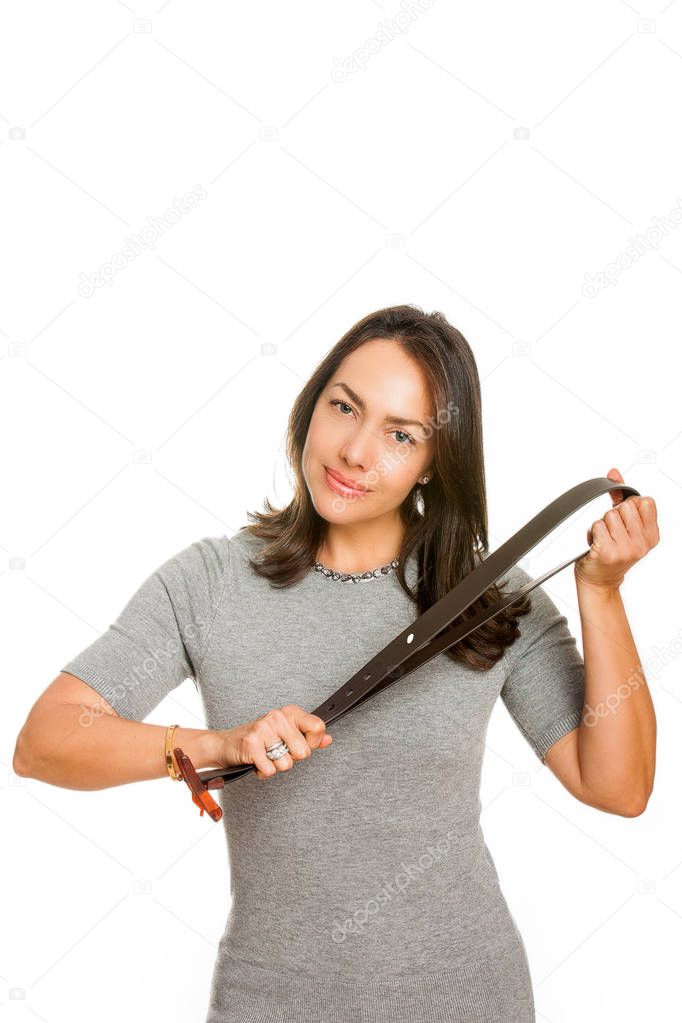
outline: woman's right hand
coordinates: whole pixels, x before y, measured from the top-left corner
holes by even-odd
[[[312,750],[329,746],[333,741],[322,718],[306,711],[295,703],[268,711],[254,720],[238,726],[218,732],[217,753],[221,766],[254,765],[256,776],[264,781],[279,772],[290,770],[295,762],[311,756]],[[266,748],[274,745],[281,739],[285,741],[290,752],[272,762],[266,755]]]

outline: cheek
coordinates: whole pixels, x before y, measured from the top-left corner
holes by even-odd
[[[337,455],[339,447],[344,443],[347,437],[347,430],[344,430],[345,423],[329,415],[326,408],[322,407],[315,410],[311,418],[308,429],[306,443],[306,448],[310,457],[322,459]]]
[[[309,455],[319,449],[320,445],[324,438],[324,433],[319,414],[314,412],[309,424],[304,451]]]
[[[324,415],[314,413],[310,421],[303,453],[303,469],[310,481],[316,479],[321,472],[321,465],[336,461],[339,447],[342,442],[332,424],[328,422]]]
[[[416,472],[416,463],[413,452],[406,453],[398,451],[383,460],[383,470],[380,475],[382,489],[398,494],[407,493],[413,485]]]

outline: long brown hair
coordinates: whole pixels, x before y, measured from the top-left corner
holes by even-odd
[[[426,488],[416,484],[398,508],[404,531],[396,575],[404,591],[415,601],[420,615],[472,571],[489,550],[484,468],[480,382],[473,352],[463,335],[440,312],[426,313],[417,306],[408,304],[377,310],[355,323],[323,358],[295,400],[288,421],[286,452],[295,477],[295,494],[287,506],[278,510],[265,497],[265,511],[246,512],[251,523],[241,529],[265,541],[259,561],[249,560],[250,568],[278,588],[295,584],[312,568],[329,523],[314,508],[302,470],[302,455],[312,414],[319,396],[345,357],[370,339],[396,340],[424,371],[437,415],[432,478]],[[488,670],[503,656],[504,650],[519,634],[517,617],[532,609],[527,594],[445,652],[447,656],[481,670]],[[494,583],[464,614],[468,617],[498,601],[503,591]],[[413,591],[405,580],[404,566],[413,549],[417,556],[417,582]]]

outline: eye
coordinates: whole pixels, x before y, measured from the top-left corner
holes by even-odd
[[[407,438],[407,441],[404,440],[397,442],[402,445],[406,442],[416,446],[416,440],[409,434],[404,431],[398,429],[392,432],[395,434],[402,434],[403,437]],[[352,411],[352,406],[347,402],[341,399],[335,399],[328,402],[332,406],[339,407],[340,412],[340,406],[345,406]],[[342,415],[346,415],[346,413],[341,413]]]
[[[392,432],[395,433],[401,433],[405,437],[406,437],[409,443],[414,445],[416,442],[412,436],[408,434],[403,431],[398,429]],[[404,441],[400,441],[399,443],[404,444]]]
[[[344,405],[348,408],[352,410],[352,407],[346,402],[340,399],[339,399],[329,401],[329,405],[336,406]]]

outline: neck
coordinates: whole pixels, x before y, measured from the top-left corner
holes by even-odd
[[[325,566],[335,571],[351,573],[360,573],[386,565],[396,558],[400,549],[404,532],[401,522],[387,526],[384,521],[341,526],[330,523],[316,557]]]

